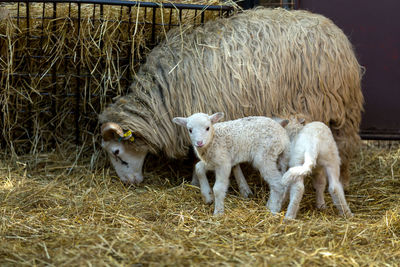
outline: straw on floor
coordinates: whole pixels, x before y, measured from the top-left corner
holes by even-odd
[[[3,161],[0,168],[1,181],[0,186],[0,265],[99,266],[144,266],[209,265],[280,266],[284,265],[323,266],[397,266],[400,260],[400,145],[383,148],[370,144],[364,144],[353,164],[351,185],[346,195],[355,217],[348,220],[338,216],[327,193],[328,209],[321,212],[314,208],[314,193],[309,183],[296,221],[284,223],[281,216],[273,216],[267,212],[265,206],[268,189],[260,181],[258,174],[245,167],[245,173],[255,195],[249,199],[241,199],[234,182],[226,199],[226,215],[216,218],[212,216],[212,207],[203,203],[198,188],[190,185],[191,167],[190,161],[174,161],[161,164],[158,158],[150,157],[146,162],[145,183],[136,187],[122,184],[112,169],[105,167],[92,172],[87,169],[88,159],[81,159],[74,163],[74,156],[41,155],[42,162],[32,162],[30,157],[21,158],[14,164]]]

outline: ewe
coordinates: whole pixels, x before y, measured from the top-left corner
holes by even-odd
[[[103,147],[109,154],[113,165],[122,180],[133,183],[140,183],[143,179],[143,162],[148,153],[179,159],[187,156],[190,141],[184,130],[172,124],[172,117],[185,116],[198,112],[208,113],[217,110],[224,111],[226,119],[230,120],[248,116],[283,116],[283,110],[290,114],[302,113],[317,121],[322,121],[331,127],[340,152],[342,163],[341,170],[344,183],[348,183],[348,165],[360,141],[358,134],[363,100],[361,89],[361,67],[358,63],[351,44],[344,33],[330,20],[322,16],[305,11],[277,9],[256,8],[251,10],[246,10],[230,17],[207,22],[202,26],[186,30],[184,35],[179,27],[169,32],[167,38],[150,52],[134,79],[128,94],[118,98],[99,115],[99,122],[102,126]],[[128,130],[133,131],[134,141],[120,140]]]

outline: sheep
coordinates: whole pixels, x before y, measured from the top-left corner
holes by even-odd
[[[322,122],[315,121],[305,124],[305,120],[292,117],[293,118],[280,125],[285,126],[291,142],[290,147],[289,169],[284,174],[282,178],[282,183],[288,186],[288,191],[290,194],[290,201],[285,215],[285,219],[295,219],[298,211],[300,202],[304,192],[304,177],[314,172],[313,185],[316,191],[316,204],[317,208],[321,209],[325,208],[324,192],[328,177],[329,185],[328,190],[336,207],[341,215],[349,217],[353,215],[346,201],[342,185],[339,179],[340,173],[340,159],[338,149],[333,137],[331,130]]]
[[[196,154],[200,160],[195,167],[195,172],[199,180],[202,195],[206,203],[212,203],[214,194],[215,202],[214,215],[224,214],[224,200],[229,183],[229,178],[232,166],[245,162],[251,162],[253,166],[259,170],[261,175],[269,185],[270,189],[270,196],[267,203],[267,207],[272,213],[276,213],[280,212],[285,188],[281,182],[282,174],[280,170],[286,170],[289,152],[289,139],[287,133],[278,123],[271,119],[266,117],[247,117],[235,120],[220,122],[224,114],[220,111],[212,115],[208,115],[203,113],[195,113],[187,118],[183,117],[175,117],[172,121],[177,124],[186,127]],[[206,170],[215,170],[216,179],[212,193],[206,175]]]
[[[178,116],[187,116],[197,112],[212,113],[217,110],[223,111],[227,120],[250,116],[280,116],[285,112],[289,114],[302,113],[308,115],[311,119],[324,122],[331,127],[342,158],[341,176],[346,184],[348,180],[347,170],[349,161],[359,142],[358,134],[363,100],[360,83],[362,70],[354,54],[351,44],[341,30],[328,19],[322,16],[305,11],[289,11],[281,9],[258,8],[206,23],[200,27],[185,29],[183,35],[179,30],[169,32],[166,39],[151,51],[137,73],[127,95],[119,97],[99,115],[99,122],[102,126],[103,147],[109,155],[113,165],[121,179],[129,182],[140,183],[143,179],[143,163],[147,153],[162,154],[170,158],[182,158],[187,156],[190,145],[190,141],[183,128],[172,123],[172,118]],[[134,141],[125,140],[124,134],[129,130],[133,133]]]

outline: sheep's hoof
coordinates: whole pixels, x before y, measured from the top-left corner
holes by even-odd
[[[320,204],[318,203],[317,202],[316,207],[318,210],[325,210],[327,207],[325,203]]]
[[[285,216],[283,220],[283,222],[288,223],[286,222],[291,222],[296,221],[295,217],[289,216]]]
[[[213,197],[210,193],[210,195],[205,197],[203,194],[203,200],[205,204],[212,204],[214,200],[213,201]]]
[[[347,211],[345,212],[341,212],[341,214],[340,215],[346,218],[350,218],[354,217],[354,215],[351,211]]]
[[[191,185],[199,187],[200,185],[199,180],[198,179],[194,177],[191,182]]]
[[[214,210],[213,216],[216,217],[222,216],[224,214],[224,210]]]
[[[249,189],[240,189],[240,194],[241,194],[243,198],[248,198],[248,197],[253,195],[253,192]]]

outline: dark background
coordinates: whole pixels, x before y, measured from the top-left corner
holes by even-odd
[[[349,38],[355,49],[357,57],[361,65],[365,67],[366,71],[362,81],[362,88],[365,99],[365,110],[362,121],[361,134],[364,139],[400,139],[400,17],[399,13],[400,7],[400,0],[382,0],[378,1],[366,0],[297,0],[297,8],[309,10],[313,12],[322,14],[331,19],[342,29]]]

